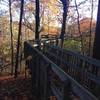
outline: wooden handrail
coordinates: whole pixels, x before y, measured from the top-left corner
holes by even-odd
[[[75,56],[91,64],[95,65],[100,68],[100,60],[95,59],[87,56],[81,55],[80,53],[70,50],[63,49],[53,45],[51,47],[49,44],[45,44],[46,47],[50,46],[48,47],[54,49],[55,49],[55,50],[63,52],[65,54],[69,54],[73,56]]]
[[[33,85],[34,83],[37,88],[36,89],[44,100],[46,100],[46,97],[48,97],[48,90],[50,89],[55,91],[52,91],[56,97],[58,97],[57,100],[60,100],[59,97],[59,95],[61,99],[62,97],[62,100],[65,100],[63,96],[65,96],[62,91],[59,91],[59,86],[56,86],[55,84],[55,89],[53,85],[53,88],[51,82],[56,83],[52,81],[53,77],[53,73],[54,73],[54,78],[56,74],[56,76],[57,76],[59,80],[58,83],[61,82],[62,85],[60,86],[64,89],[64,87],[69,87],[69,83],[71,86],[71,92],[73,92],[78,96],[79,96],[81,100],[98,100],[93,94],[86,89],[80,84],[76,81],[68,74],[62,69],[57,65],[54,63],[48,58],[40,51],[32,46],[29,42],[25,42],[24,45],[24,51],[25,57],[28,57],[30,55],[34,58],[34,55],[38,54],[35,59],[34,59],[32,59],[31,64],[32,64],[31,67],[32,75]],[[63,90],[67,92],[70,90],[65,90]],[[65,84],[64,86],[63,88],[63,84]],[[48,74],[52,73],[51,75]],[[40,90],[40,91],[38,90],[39,88]],[[44,76],[44,80],[43,78]],[[45,83],[45,87],[44,85]],[[68,96],[67,94],[66,96]],[[46,92],[43,92],[44,91]],[[59,94],[60,92],[60,95]]]

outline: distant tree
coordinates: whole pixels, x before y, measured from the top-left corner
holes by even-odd
[[[93,17],[93,10],[94,4],[93,0],[90,1],[92,1],[91,4],[91,16],[90,27],[90,31],[89,44],[89,56],[92,56],[92,50],[93,52],[92,43],[92,25],[93,21],[92,23]]]
[[[11,39],[11,73],[13,76],[13,38],[12,25],[12,17],[11,4],[11,0],[9,0],[9,9],[10,21],[10,27]]]
[[[83,42],[82,33],[80,29],[80,21],[79,20],[80,16],[77,3],[76,0],[75,1],[75,5],[77,14],[77,18],[78,30],[79,35],[80,33],[81,45],[81,51],[84,55],[83,50],[84,49]]]
[[[61,37],[61,49],[63,47],[64,37],[65,32],[66,28],[66,21],[68,9],[69,0],[59,0],[62,2],[63,6],[63,18],[62,25],[60,39]]]
[[[17,47],[16,59],[15,70],[15,76],[14,77],[16,78],[18,74],[18,68],[19,56],[20,44],[20,40],[22,27],[22,23],[23,13],[24,9],[23,11],[24,5],[24,0],[21,0],[20,15],[20,19],[19,24],[18,36]]]

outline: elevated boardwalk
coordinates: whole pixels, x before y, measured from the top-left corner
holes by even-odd
[[[72,51],[68,51],[52,45],[52,46],[48,44],[43,44],[41,48],[38,49],[37,47],[35,48],[33,43],[31,42],[25,42],[24,45],[24,49],[25,59],[27,59],[30,55],[32,59],[28,60],[28,67],[31,71],[32,79],[32,83],[33,87],[35,90],[36,94],[40,96],[41,98],[41,100],[46,100],[51,96],[53,95],[54,96],[58,99],[56,100],[74,100],[74,97],[77,97],[78,100],[99,100],[100,98],[100,61],[86,57]]]

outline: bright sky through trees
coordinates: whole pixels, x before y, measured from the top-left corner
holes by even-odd
[[[91,17],[91,2],[92,0],[76,0],[77,2],[77,5],[81,3],[79,2],[83,2],[86,1],[86,3],[82,4],[78,7],[80,15],[82,18],[87,17]],[[1,0],[0,5],[0,14],[3,12],[7,12],[6,15],[8,12],[8,4],[3,1],[7,1],[6,2],[9,0]],[[98,0],[93,0],[94,2],[93,9],[93,19],[95,19],[96,21],[97,16],[97,12]],[[19,14],[16,12],[12,12],[14,13],[13,16],[13,20],[19,19]],[[74,12],[75,13],[74,9],[75,11],[75,8],[71,8],[71,10],[69,7],[70,15],[72,12],[72,16]],[[72,0],[70,4],[70,6],[73,5],[71,6],[75,6],[75,0],[73,0]],[[53,3],[52,4],[51,6],[50,4],[51,8],[55,9],[54,12],[56,9],[56,7],[54,7]],[[52,0],[49,1],[52,2],[54,1]],[[28,1],[30,0],[25,0]],[[35,6],[34,4],[33,6]],[[54,16],[53,14],[52,16]],[[77,14],[76,15],[77,17]],[[56,22],[57,24],[57,21]]]

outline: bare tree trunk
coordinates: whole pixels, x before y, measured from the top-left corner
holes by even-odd
[[[93,14],[93,8],[94,4],[93,6],[93,0],[92,0],[91,7],[92,12],[91,10],[91,15],[90,28],[90,33],[89,37],[90,35],[89,40],[89,54],[87,54],[91,57],[93,49],[91,44],[92,42],[92,26]]]
[[[96,30],[94,42],[93,51],[93,58],[100,60],[100,0],[99,0],[98,7],[98,13],[97,17]],[[96,66],[93,66],[93,70],[92,68],[93,73],[97,74],[97,72],[98,70]]]
[[[22,54],[23,50],[22,43],[22,35],[21,33],[20,40],[20,54],[19,59],[21,60],[19,60],[20,72],[21,72],[22,60]]]
[[[11,0],[9,0],[9,9],[10,21],[10,27],[11,39],[11,75],[13,75],[13,55],[14,57],[13,52],[13,39],[12,26],[12,18],[11,5]]]
[[[100,60],[100,0],[99,0],[98,7],[98,13],[97,17],[96,30],[94,42],[93,53],[93,57]]]
[[[20,39],[22,27],[22,23],[21,25],[22,21],[23,13],[24,4],[24,0],[21,0],[21,6],[20,11],[20,15],[19,28],[18,35],[17,48],[16,58],[15,71],[15,79],[17,77],[18,73],[18,66],[19,56],[20,44]]]
[[[68,6],[69,0],[61,0],[61,1],[63,5],[63,19],[61,32],[60,38],[61,40],[61,49],[63,47],[64,37],[65,32],[66,28],[66,21],[68,9]]]
[[[40,19],[39,15],[40,11],[39,4],[39,0],[35,0],[36,10],[35,17],[36,21],[35,32],[35,39],[38,40],[39,40],[39,33],[40,23]]]
[[[50,24],[50,19],[49,15],[50,17],[49,13],[49,9],[48,12],[48,34],[49,36],[50,26],[49,28]]]
[[[77,15],[77,19],[78,29],[79,35],[80,33],[80,37],[81,41],[80,39],[81,45],[81,51],[83,55],[84,53],[84,47],[82,35],[80,28],[80,23],[79,19],[80,17],[78,7],[76,0],[75,0],[75,4]]]

